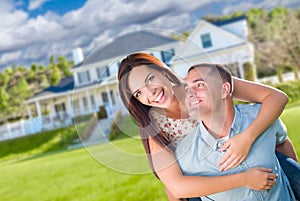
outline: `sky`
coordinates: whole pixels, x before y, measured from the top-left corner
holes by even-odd
[[[152,29],[159,30],[162,34],[167,32],[180,33],[184,31],[190,31],[197,25],[202,15],[224,15],[229,14],[235,11],[246,11],[255,7],[270,9],[276,6],[290,7],[291,8],[300,7],[300,0],[186,0],[75,0],[0,0],[0,12],[1,16],[0,25],[0,71],[13,65],[29,67],[34,63],[40,65],[48,65],[50,56],[54,56],[65,55],[70,61],[72,58],[72,50],[78,47],[82,48],[84,55],[87,55],[95,49],[100,47],[118,35],[137,30],[146,29]]]

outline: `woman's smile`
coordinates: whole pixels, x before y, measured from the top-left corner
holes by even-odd
[[[165,95],[164,90],[163,88],[153,101],[154,102],[158,103],[163,101],[165,99]]]

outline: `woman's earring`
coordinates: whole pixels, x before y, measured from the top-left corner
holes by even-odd
[[[176,86],[176,84],[172,82],[170,82],[171,86],[174,87]]]
[[[164,73],[164,74],[169,81],[172,87],[178,86],[173,82],[172,81],[172,80],[168,74],[166,73]]]

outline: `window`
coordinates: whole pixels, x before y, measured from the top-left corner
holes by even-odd
[[[113,91],[110,91],[110,93],[112,100],[112,104],[115,105],[115,101],[113,93]]]
[[[88,109],[88,102],[86,97],[83,97],[82,99],[84,108],[87,109]]]
[[[110,76],[110,73],[109,66],[103,66],[105,67],[101,67],[97,68],[97,72],[98,80],[102,81],[106,78]]]
[[[171,60],[174,55],[174,49],[170,49],[172,50],[164,51],[161,52],[162,60],[165,64],[169,65],[169,61]]]
[[[76,110],[80,109],[79,100],[80,99],[76,99],[72,101],[73,109]]]
[[[202,47],[205,48],[212,47],[212,43],[210,34],[208,32],[207,34],[203,34],[201,35]]]
[[[64,103],[60,103],[62,104],[55,104],[54,106],[56,114],[57,113],[66,111],[66,108]]]
[[[93,95],[90,95],[91,102],[92,106],[95,106],[95,100]]]
[[[104,93],[101,93],[103,102],[105,104],[109,103],[109,98],[107,93],[106,92],[102,92]],[[115,105],[115,100],[113,95],[113,91],[110,91],[110,95],[111,99],[113,105]]]
[[[108,99],[108,94],[106,92],[102,92],[104,93],[101,93],[103,102],[105,104],[109,102]]]
[[[90,82],[90,78],[89,71],[82,71],[84,72],[79,72],[78,75],[78,80],[80,84]]]
[[[80,114],[80,106],[79,99],[76,99],[72,101],[72,102],[73,108],[72,106],[75,115]]]

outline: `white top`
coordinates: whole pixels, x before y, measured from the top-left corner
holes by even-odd
[[[198,124],[197,120],[191,119],[193,118],[181,119],[174,119],[166,117],[166,116],[153,111],[151,113],[161,129],[166,133],[171,143],[176,147],[178,142],[182,140],[186,135],[192,131],[194,127]]]

